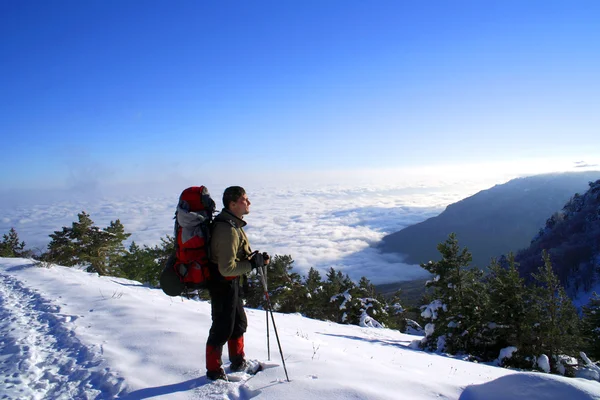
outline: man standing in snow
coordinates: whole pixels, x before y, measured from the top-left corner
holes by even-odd
[[[227,378],[222,366],[222,357],[223,346],[227,343],[232,372],[245,370],[247,366],[244,350],[244,340],[243,336],[247,327],[247,321],[240,294],[240,277],[259,267],[268,264],[270,260],[267,253],[252,252],[247,236],[243,229],[246,224],[242,217],[249,213],[251,204],[244,189],[238,185],[226,188],[223,195],[223,202],[224,208],[214,221],[210,246],[210,261],[217,266],[214,277],[212,277],[209,286],[211,305],[212,324],[206,346],[206,359],[207,377],[212,380]]]

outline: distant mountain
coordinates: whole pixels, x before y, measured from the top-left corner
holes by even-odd
[[[437,244],[446,240],[450,233],[456,233],[461,247],[467,247],[473,255],[473,264],[481,268],[489,265],[491,258],[527,247],[548,218],[563,207],[566,202],[576,193],[586,191],[589,181],[595,181],[600,178],[600,171],[538,175],[516,179],[480,192],[472,196],[450,205],[438,216],[384,237],[380,245],[382,251],[404,254],[406,263],[417,264],[441,259],[437,249]]]
[[[582,195],[577,194],[570,199],[562,209],[548,218],[545,225],[534,238],[531,242],[530,246],[518,252],[515,260],[520,264],[519,269],[524,277],[529,278],[532,272],[536,272],[542,263],[542,251],[547,249],[555,272],[571,297],[575,297],[578,293],[590,291],[597,283],[600,272],[600,180],[589,183],[589,189]]]

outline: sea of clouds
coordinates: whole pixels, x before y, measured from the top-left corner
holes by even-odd
[[[246,216],[248,233],[253,249],[275,254],[293,256],[295,270],[304,276],[312,266],[323,274],[331,267],[348,274],[354,281],[364,276],[377,284],[422,278],[428,275],[417,265],[403,264],[401,255],[381,253],[377,246],[384,236],[439,214],[448,205],[497,184],[503,183],[524,173],[506,168],[467,168],[462,169],[438,168],[434,170],[406,171],[363,171],[314,175],[283,176],[262,174],[260,181],[244,175],[233,182],[223,178],[209,182],[173,179],[168,182],[148,184],[131,184],[118,186],[82,185],[69,190],[47,191],[15,191],[0,193],[0,233],[4,234],[13,226],[29,248],[44,251],[50,239],[49,234],[76,221],[78,212],[87,211],[98,226],[105,227],[118,218],[132,235],[130,239],[141,245],[153,246],[160,243],[160,238],[173,234],[173,217],[179,194],[187,186],[205,184],[220,208],[223,189],[230,185],[244,185],[251,202],[251,213]]]
[[[293,256],[295,270],[304,276],[312,266],[323,273],[331,267],[341,270],[355,280],[364,275],[375,284],[426,277],[425,271],[418,266],[402,264],[400,255],[381,253],[376,246],[385,235],[439,214],[447,205],[483,189],[485,185],[473,183],[449,184],[439,182],[435,185],[405,186],[350,186],[290,187],[250,185],[246,189],[251,202],[251,213],[246,216],[248,234],[253,248],[275,254]],[[13,226],[29,248],[44,251],[50,239],[48,235],[77,220],[77,214],[82,211],[89,213],[97,226],[105,227],[118,218],[132,235],[129,241],[151,246],[160,243],[160,238],[173,234],[173,217],[180,189],[166,187],[161,194],[126,193],[122,191],[85,193],[53,193],[33,199],[28,197],[4,199],[0,215],[0,233],[6,233]],[[219,206],[224,185],[216,184],[208,188]]]

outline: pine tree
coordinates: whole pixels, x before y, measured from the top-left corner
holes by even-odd
[[[91,218],[89,214],[83,211],[77,215],[78,219],[78,222],[73,222],[70,231],[70,238],[73,243],[80,248],[80,251],[84,253],[90,253],[89,248],[92,246],[94,231],[100,230],[94,226],[94,222]]]
[[[275,255],[269,264],[267,270],[267,283],[270,302],[274,310],[285,313],[290,313],[301,312],[302,304],[306,298],[306,289],[301,283],[301,279],[300,275],[292,271],[294,261],[290,255]],[[249,307],[253,307],[266,308],[267,306],[264,296],[264,289],[258,275],[249,276],[249,289],[246,300]]]
[[[107,247],[106,256],[106,264],[111,274],[121,274],[115,266],[118,264],[119,259],[123,257],[126,253],[123,241],[127,240],[131,235],[130,233],[126,233],[123,225],[118,218],[116,221],[111,221],[109,226],[104,229],[107,234],[105,243],[103,244]]]
[[[501,349],[511,346],[520,347],[523,342],[523,329],[527,322],[527,315],[528,305],[530,301],[524,279],[520,277],[513,253],[509,253],[506,266],[501,265],[494,260],[489,267],[489,274],[486,279],[485,286],[486,291],[489,295],[489,302],[486,312],[487,329],[483,332],[488,339],[487,348],[482,349],[482,356],[486,359],[491,360],[497,358]]]
[[[115,275],[108,267],[107,263],[110,252],[110,249],[104,244],[111,239],[109,235],[98,227],[94,226],[91,226],[86,234],[83,236],[85,241],[81,245],[80,261],[84,264],[88,264],[87,271],[90,272],[95,272],[102,276],[109,275]]]
[[[131,280],[135,280],[155,287],[158,283],[160,271],[157,271],[157,262],[153,250],[147,246],[140,247],[134,242],[132,242],[125,254],[116,261],[121,276]]]
[[[481,280],[483,274],[482,270],[468,268],[472,257],[466,248],[461,250],[455,234],[451,234],[446,242],[438,244],[438,250],[443,257],[440,261],[423,264],[420,266],[433,274],[434,279],[428,282],[426,286],[434,288],[433,296],[435,300],[428,306],[423,306],[422,316],[430,321],[426,327],[426,336],[423,342],[424,348],[431,350],[444,350],[453,354],[464,352],[468,352],[480,344],[483,325],[483,313],[487,299]]]
[[[18,235],[15,229],[11,228],[8,233],[3,235],[3,239],[0,243],[0,257],[23,257],[25,254],[24,247],[25,249],[25,242],[21,241],[20,243]]]
[[[54,231],[54,233],[49,235],[51,239],[50,243],[48,245],[48,250],[44,255],[44,260],[64,266],[72,266],[76,265],[79,259],[78,255],[79,253],[78,249],[75,243],[71,240],[72,228],[63,227],[61,231]]]
[[[115,264],[122,276],[128,279],[135,280],[151,286],[157,286],[159,283],[160,275],[166,264],[167,260],[174,252],[174,248],[175,244],[174,237],[169,235],[160,239],[161,243],[153,247],[149,247],[145,244],[142,248],[133,241],[121,257],[117,257]]]
[[[306,289],[306,300],[303,301],[302,312],[306,317],[318,319],[325,319],[325,313],[323,309],[323,305],[326,304],[322,279],[320,273],[315,269],[311,267],[304,281],[304,286]]]
[[[119,264],[119,268],[123,277],[132,280],[136,280],[140,281],[141,274],[140,267],[143,263],[144,257],[144,252],[141,247],[137,245],[134,240],[130,245],[128,249],[126,254],[121,259]]]
[[[344,296],[345,300],[342,306],[340,306],[341,310],[345,312],[347,318],[343,322],[356,325],[367,326],[384,327],[388,322],[388,317],[385,301],[376,292],[375,287],[364,275],[359,281],[358,285],[353,285],[353,287],[346,291]]]
[[[244,295],[245,305],[250,308],[267,309],[267,303],[265,298],[264,289],[258,273],[254,273],[249,275],[244,286]],[[269,279],[267,275],[267,286],[269,286]]]
[[[301,302],[306,296],[306,289],[302,286],[300,275],[292,271],[294,261],[290,255],[275,255],[271,261],[268,268],[269,272],[269,294],[272,306],[275,310],[286,313],[292,313],[299,312]]]
[[[98,228],[87,213],[82,212],[78,214],[78,221],[72,223],[71,228],[63,227],[61,231],[56,231],[50,235],[51,241],[48,246],[48,252],[45,256],[46,260],[66,266],[81,265],[87,265],[87,271],[96,272],[101,275],[120,275],[118,268],[119,260],[125,253],[122,242],[131,235],[124,232],[124,228],[119,220],[110,223],[109,227],[102,229]]]
[[[576,309],[567,295],[553,269],[548,253],[544,250],[542,256],[544,263],[533,276],[536,285],[533,289],[533,299],[528,317],[531,329],[529,343],[531,343],[531,352],[536,357],[544,354],[549,357],[553,372],[558,370],[557,360],[560,355],[574,355],[577,348],[579,340],[578,330],[579,320]]]
[[[331,266],[326,275],[326,280],[323,285],[324,291],[323,290],[325,304],[323,306],[325,314],[325,319],[335,322],[347,323],[347,315],[344,309],[345,302],[350,295],[348,293],[355,285],[348,276],[349,275],[344,276],[341,271],[337,271]]]
[[[143,281],[155,286],[157,286],[160,278],[160,275],[170,257],[174,255],[175,251],[175,236],[168,235],[160,238],[160,243],[147,251],[152,255],[154,263],[145,264]]]
[[[582,333],[584,350],[589,357],[596,360],[600,360],[600,296],[594,292],[588,304],[582,308],[582,312],[583,316],[581,324],[581,331]]]
[[[72,251],[72,264],[62,264],[68,266],[78,264],[87,265],[90,272],[97,272],[101,275],[104,275],[100,263],[101,256],[99,243],[101,234],[99,228],[95,226],[89,214],[83,211],[77,215],[78,221],[72,223],[72,228],[67,228],[63,227],[63,231],[69,242],[69,246],[65,246],[65,252],[68,250]],[[60,263],[60,260],[53,259],[54,262]],[[51,242],[49,246],[54,243]]]
[[[406,314],[405,310],[401,304],[401,291],[399,288],[394,294],[389,301],[386,302],[386,309],[388,316],[387,326],[392,329],[396,329],[402,332],[405,332],[407,327]]]

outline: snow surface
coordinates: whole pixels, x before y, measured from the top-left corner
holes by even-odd
[[[274,399],[458,399],[463,400],[600,399],[600,383],[577,378],[567,378],[541,373],[519,372],[410,349],[409,343],[421,338],[386,329],[360,327],[313,320],[297,315],[275,313],[275,319],[291,383],[287,382],[278,350],[274,331],[270,333],[271,361],[267,360],[265,310],[247,309],[249,327],[245,338],[247,356],[265,361],[269,367],[246,382],[210,382],[206,380],[204,359],[205,341],[210,325],[210,307],[207,302],[170,298],[157,289],[151,289],[133,281],[87,273],[77,269],[54,266],[48,269],[36,267],[28,260],[0,258],[0,399],[148,399]]]

